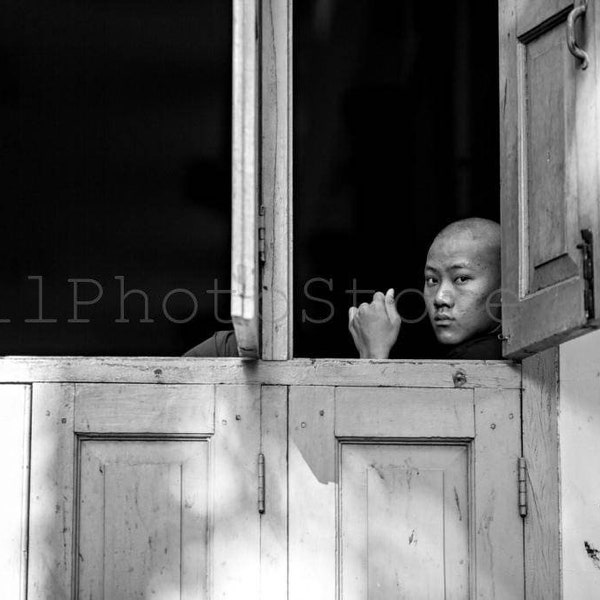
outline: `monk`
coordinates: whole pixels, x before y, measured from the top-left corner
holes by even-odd
[[[500,322],[500,307],[494,301],[501,284],[500,267],[500,226],[496,222],[479,218],[469,218],[452,223],[443,229],[435,238],[429,250],[425,264],[423,292],[428,315],[438,342],[448,348],[447,359],[501,359]],[[361,358],[387,359],[401,329],[401,318],[396,309],[393,289],[389,289],[385,295],[381,292],[376,292],[371,303],[365,303],[349,309],[349,329]]]
[[[424,296],[429,318],[438,341],[447,348],[446,357],[452,359],[501,359],[500,322],[500,309],[494,295],[500,288],[500,226],[496,222],[479,218],[469,218],[449,224],[435,238],[428,252],[425,267]],[[387,359],[399,335],[402,320],[396,308],[393,288],[386,293],[376,292],[371,303],[349,308],[349,329],[361,358]],[[207,357],[212,356],[238,356],[234,331],[220,331],[186,353],[185,356]]]

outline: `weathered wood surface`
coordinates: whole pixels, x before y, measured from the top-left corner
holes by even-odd
[[[262,358],[272,360],[285,360],[292,357],[293,309],[292,286],[293,265],[292,246],[293,235],[292,220],[292,131],[292,0],[265,0],[262,4],[262,60],[261,67],[262,89],[261,106],[262,132],[261,149],[262,161],[261,182],[262,204],[264,208],[266,261],[263,268],[261,296],[262,304]]]
[[[2,499],[0,503],[0,585],[0,598],[19,600],[26,600],[26,587],[28,524],[30,416],[30,387],[26,385],[0,385],[0,422],[3,430],[0,439],[0,480],[2,484]]]
[[[377,437],[408,438],[415,437],[415,431],[422,437],[442,437],[465,438],[474,437],[473,402],[473,390],[465,389],[451,389],[447,390],[391,388],[368,389],[337,387],[335,391],[335,436],[340,437]]]
[[[250,600],[259,600],[260,584],[260,516],[257,509],[258,456],[260,449],[260,386],[217,386],[215,432],[213,452],[214,470],[211,475],[213,492],[212,527],[211,535],[213,568],[212,577],[212,593],[214,598],[242,598]]]
[[[107,384],[76,384],[77,403],[75,407],[74,424],[76,433],[106,433],[111,434],[132,432],[182,434],[213,434],[215,429],[214,420],[215,385],[200,385],[186,386],[168,385],[160,386],[149,384],[143,385]]]
[[[32,389],[31,464],[28,583],[28,600],[68,599],[72,597],[74,500],[74,474],[75,437],[73,433],[73,412],[75,397],[75,386],[71,384],[35,384]]]
[[[209,384],[325,385],[394,387],[455,388],[454,377],[459,371],[465,374],[465,382],[459,384],[463,389],[484,387],[506,389],[521,389],[521,369],[519,364],[508,361],[376,361],[352,359],[298,359],[290,361],[255,361],[236,358],[211,359],[147,357],[108,357],[104,358],[70,357],[0,357],[0,382],[73,382],[108,383]]]
[[[259,599],[260,567],[260,519],[257,509],[257,459],[260,446],[260,387],[244,385],[192,386],[33,384],[33,393],[29,597],[42,599],[79,597],[146,598],[153,596],[186,598],[221,597]],[[119,413],[119,402],[127,409]],[[159,410],[162,395],[164,411]]]
[[[518,511],[517,460],[521,453],[520,424],[520,390],[368,389],[297,386],[290,389],[289,436],[289,564],[291,597],[339,598],[437,598],[445,585],[446,597],[514,600],[524,597],[522,522]],[[437,573],[407,579],[404,560],[398,559],[397,567],[390,567],[390,556],[400,557],[406,548],[398,548],[402,535],[388,535],[391,521],[400,519],[398,506],[408,508],[405,489],[399,482],[414,466],[415,472],[414,504],[406,514],[414,515],[415,531],[426,522],[439,533],[434,544],[435,532],[422,530],[423,550],[429,561],[419,571],[432,567]],[[435,400],[449,411],[436,412]],[[464,464],[459,468],[453,462],[459,454]],[[369,546],[370,535],[378,536],[378,543]],[[425,488],[431,495],[427,503],[423,498]],[[452,418],[445,417],[454,410],[459,414]],[[468,560],[463,556],[468,545]],[[435,469],[445,472],[441,478]],[[388,482],[380,486],[382,477]],[[405,540],[410,545],[410,533]]]
[[[233,25],[232,156],[232,239],[231,262],[231,314],[240,353],[244,356],[258,357],[259,346],[258,293],[258,282],[259,276],[257,240],[259,147],[258,142],[258,108],[259,96],[257,72],[258,47],[257,24],[257,3],[253,0],[233,0]]]
[[[518,25],[517,34],[521,36],[552,17],[573,4],[572,0],[520,0],[518,4],[517,21]]]
[[[524,523],[525,529],[525,577],[527,598],[559,598],[561,574],[560,547],[559,446],[557,421],[559,393],[558,349],[554,348],[527,359],[523,363],[523,452],[528,468],[528,488],[529,511]]]
[[[336,597],[336,443],[334,435],[334,392],[333,388],[314,387],[294,387],[289,389],[289,522],[289,600],[330,600]]]
[[[261,600],[281,600],[287,597],[288,554],[287,549],[288,538],[287,515],[288,497],[287,428],[288,406],[288,388],[284,386],[263,386],[261,392],[261,450],[265,458],[265,511],[261,518],[261,553],[260,562],[261,589],[260,596]]]
[[[579,60],[571,55],[566,44],[566,20],[571,3],[564,0],[500,0],[499,7],[500,49],[501,186],[502,246],[503,332],[507,339],[504,346],[506,356],[523,357],[586,333],[589,325],[583,306],[584,282],[581,265],[581,229],[590,229],[596,239],[600,235],[598,205],[600,171],[597,139],[600,132],[598,116],[598,41],[597,2],[588,2],[587,13],[577,26],[579,42],[592,57],[588,70],[581,70]],[[596,293],[596,327],[599,319],[600,301]],[[600,254],[594,247],[596,270]]]
[[[159,440],[88,439],[81,442],[79,454],[77,559],[78,598],[178,598],[189,600],[208,597],[209,548],[208,499],[209,464],[207,440],[172,441],[166,436]]]
[[[600,332],[560,346],[560,378],[558,425],[558,436],[560,443],[560,464],[561,528],[562,596],[565,600],[573,598],[596,598],[600,593],[600,470],[597,463],[600,452]]]
[[[518,460],[521,450],[520,392],[516,390],[475,390],[475,426],[476,432],[473,448],[474,471],[473,488],[474,503],[472,507],[474,540],[476,563],[474,570],[476,591],[474,597],[481,600],[515,600],[524,599],[523,526],[518,507]],[[533,598],[542,598],[534,594]]]
[[[469,457],[467,445],[395,444],[356,444],[349,442],[341,445],[339,518],[340,540],[340,597],[346,600],[432,599],[469,600],[469,526],[468,509],[469,483],[468,479]]]

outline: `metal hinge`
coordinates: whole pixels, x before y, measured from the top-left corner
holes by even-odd
[[[258,458],[258,511],[261,515],[265,513],[265,458],[263,453],[259,453]]]
[[[526,517],[528,512],[527,482],[527,468],[526,459],[523,457],[519,457],[518,462],[518,494],[519,512],[521,517]]]
[[[258,247],[259,259],[260,264],[265,264],[266,260],[265,241],[266,230],[265,229],[265,207],[261,205],[259,209]]]
[[[577,245],[577,248],[581,249],[583,254],[583,268],[584,290],[584,307],[586,319],[595,319],[594,292],[594,276],[593,253],[593,234],[591,230],[582,228],[581,233],[583,242]]]

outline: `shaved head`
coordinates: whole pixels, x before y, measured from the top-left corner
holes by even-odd
[[[469,243],[477,247],[483,252],[499,264],[501,244],[501,238],[500,225],[496,222],[491,220],[480,218],[468,218],[450,224],[440,231],[434,240],[431,247],[432,249],[436,244],[440,245],[449,243],[454,244],[458,242]]]
[[[425,297],[431,322],[439,341],[444,344],[458,344],[488,332],[499,324],[498,311],[490,312],[489,297],[500,288],[500,225],[494,221],[480,218],[469,218],[452,223],[443,229],[435,238],[429,250],[425,270]]]
[[[499,287],[500,281],[500,269],[501,235],[500,225],[496,221],[480,218],[468,218],[450,224],[440,231],[431,245],[428,255],[428,259],[443,254],[458,254],[462,253],[472,261],[474,261],[491,269]]]

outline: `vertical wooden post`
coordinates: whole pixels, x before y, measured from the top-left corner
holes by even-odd
[[[264,0],[262,4],[262,63],[261,67],[262,89],[261,95],[262,159],[261,199],[264,212],[266,262],[264,266],[261,289],[262,307],[262,358],[268,360],[286,360],[292,358],[292,329],[293,325],[292,294],[292,54],[292,0]]]
[[[261,537],[260,550],[261,572],[260,595],[261,600],[280,600],[287,597],[288,562],[287,558],[288,530],[287,526],[288,488],[287,438],[288,430],[287,420],[288,414],[288,386],[261,386],[261,451],[265,458],[265,512],[261,516]]]
[[[0,544],[0,598],[19,600],[26,600],[26,585],[28,529],[29,482],[30,420],[31,401],[30,400],[30,385],[15,385],[5,384],[0,387],[0,422],[4,425],[0,438],[0,478],[3,488],[1,501]]]
[[[523,422],[523,455],[526,459],[528,472],[528,514],[524,522],[526,598],[560,598],[561,583],[559,489],[559,454],[557,421],[559,385],[558,376],[558,348],[553,348],[523,360],[522,418]]]

